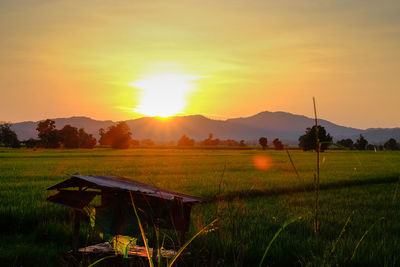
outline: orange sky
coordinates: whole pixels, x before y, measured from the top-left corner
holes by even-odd
[[[312,116],[312,96],[316,97],[320,116],[338,124],[355,127],[400,127],[398,103],[400,99],[400,1],[358,1],[354,0],[298,1],[289,0],[275,1],[169,1],[94,0],[76,1],[37,0],[2,0],[0,4],[0,120],[13,122],[79,115],[100,119],[122,120],[136,118],[142,115],[131,112],[141,105],[141,90],[132,85],[137,81],[155,74],[172,73],[196,77],[196,87],[185,95],[186,103],[181,114],[202,114],[216,118],[247,116],[263,111],[283,111]]]

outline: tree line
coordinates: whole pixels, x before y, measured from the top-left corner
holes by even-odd
[[[0,146],[18,148],[24,145],[28,148],[38,147],[49,148],[57,148],[61,147],[68,148],[93,148],[96,144],[96,139],[90,134],[86,133],[83,127],[79,129],[70,125],[66,125],[60,130],[56,129],[55,121],[48,119],[38,123],[36,130],[38,133],[38,139],[31,138],[22,142],[18,140],[16,133],[12,130],[10,124],[6,123],[0,125]]]
[[[203,140],[198,143],[199,145],[204,147],[221,146],[243,147],[246,147],[245,141],[243,140],[238,141],[231,139],[222,140],[218,138],[213,139],[213,135],[214,134],[210,133],[207,138]],[[183,135],[177,142],[177,146],[180,147],[186,147],[195,146],[196,143],[195,140],[185,135]]]
[[[57,130],[54,120],[47,119],[47,120],[39,122],[36,129],[37,130],[39,139],[38,140],[30,139],[27,141],[32,144],[27,144],[28,147],[36,143],[39,147],[50,148],[57,148],[61,146],[65,148],[93,148],[96,144],[96,139],[90,134],[86,133],[84,129],[75,127],[68,124],[64,126],[61,130]]]
[[[332,138],[329,133],[327,133],[324,127],[320,126],[314,126],[311,128],[307,128],[305,134],[299,137],[299,147],[305,151],[312,150],[318,150],[318,149],[322,152],[326,150],[330,146],[347,149],[354,150],[400,150],[400,144],[393,138],[391,138],[384,143],[379,145],[370,144],[364,136],[361,133],[354,143],[350,138],[338,140],[335,144]]]
[[[0,124],[0,146],[7,147],[18,148],[23,145],[29,148],[37,147],[50,148],[57,148],[61,147],[68,148],[92,148],[96,145],[97,141],[92,135],[85,132],[84,128],[78,128],[67,124],[61,130],[56,129],[55,120],[48,119],[38,123],[36,130],[38,133],[38,139],[31,138],[22,142],[18,140],[16,133],[11,129],[11,124],[7,123]],[[322,152],[332,145],[340,148],[360,150],[400,150],[400,144],[392,137],[384,143],[379,145],[370,144],[362,134],[355,142],[350,138],[338,140],[335,144],[331,135],[321,126],[315,126],[307,128],[305,134],[299,137],[299,148],[305,151],[318,149]],[[136,140],[132,138],[132,134],[130,129],[126,122],[120,122],[105,129],[101,128],[99,131],[99,144],[105,146],[110,146],[116,149],[125,149],[130,147],[145,146],[153,146],[156,144],[150,139]],[[197,145],[205,147],[225,146],[232,147],[246,147],[247,145],[244,140],[237,141],[232,139],[223,140],[215,137],[210,133],[207,138],[197,143]],[[196,145],[196,141],[184,134],[176,143],[177,147],[192,147]],[[285,146],[279,138],[275,138],[272,142],[272,145],[275,150],[283,150]],[[260,137],[258,143],[264,151],[268,147],[268,141],[267,137]],[[172,141],[168,145],[175,145]]]

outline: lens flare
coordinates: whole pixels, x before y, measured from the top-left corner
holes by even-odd
[[[258,155],[253,157],[253,163],[255,168],[259,170],[263,170],[264,171],[270,169],[272,165],[272,161],[270,157],[261,155]]]

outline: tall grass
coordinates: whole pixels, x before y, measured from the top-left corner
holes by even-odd
[[[209,229],[211,227],[218,221],[218,217],[210,223],[204,227],[194,235],[184,244],[180,248],[170,261],[169,262],[167,258],[167,267],[171,267],[177,259],[182,253],[185,248],[198,236]],[[134,203],[133,197],[131,192],[129,192],[132,206],[139,225],[140,231],[141,234],[144,241],[147,257],[149,264],[150,267],[154,266],[153,260],[151,255],[145,232],[142,226],[141,221]],[[159,267],[161,263],[161,257],[159,257],[157,262]],[[153,250],[155,249],[154,247]]]
[[[265,151],[274,163],[268,171],[261,171],[254,168],[252,160],[260,151],[200,151],[136,150],[116,151],[99,149],[91,151],[75,151],[71,152],[43,150],[10,150],[0,153],[0,261],[3,266],[59,266],[59,254],[71,250],[72,230],[69,209],[45,202],[48,193],[43,189],[67,178],[69,173],[80,172],[84,174],[103,175],[112,174],[130,177],[148,184],[147,177],[151,177],[155,185],[172,190],[208,198],[219,195],[218,231],[198,236],[191,243],[191,254],[189,262],[199,266],[232,266],[237,265],[258,266],[273,235],[282,227],[277,221],[286,221],[298,214],[303,214],[314,210],[315,196],[313,178],[315,171],[315,154],[292,150],[290,154],[302,179],[296,179],[288,155],[283,151]],[[331,265],[382,266],[384,257],[387,265],[398,266],[400,246],[400,222],[396,216],[400,211],[398,193],[392,194],[400,172],[400,152],[386,152],[328,151],[323,154],[326,159],[321,168],[321,177],[319,215],[320,226],[317,239],[310,236],[314,229],[314,215],[308,216],[281,231],[270,247],[263,263],[272,266],[321,266],[342,228],[347,217],[354,210],[353,215],[329,260]],[[193,207],[189,236],[194,235],[215,218],[216,203],[212,202]],[[93,244],[101,241],[95,233],[91,233],[88,220],[82,222],[80,244]],[[226,160],[228,163],[221,183],[221,168]],[[377,219],[386,216],[387,223],[385,231],[382,221]],[[385,250],[382,237],[386,231]]]
[[[285,222],[284,223],[278,230],[274,235],[268,244],[268,245],[266,248],[259,264],[259,267],[262,267],[262,265],[273,243],[284,229],[289,225],[303,218],[301,217],[303,216],[296,216]]]

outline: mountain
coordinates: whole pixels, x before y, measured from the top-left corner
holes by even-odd
[[[185,134],[197,140],[202,140],[208,137],[209,132],[213,134],[214,138],[224,139],[247,140],[258,140],[261,136],[265,136],[270,140],[277,138],[292,144],[297,144],[298,137],[304,133],[307,127],[314,125],[314,119],[285,112],[271,112],[265,111],[249,117],[239,118],[235,118],[224,120],[215,120],[207,118],[201,115],[181,116],[173,117],[169,119],[160,119],[152,117],[145,117],[126,121],[133,133],[133,138],[138,139],[144,139],[148,138],[160,142],[176,141],[184,134]],[[400,128],[385,129],[377,128],[373,128],[365,130],[341,126],[325,120],[321,119],[318,121],[335,139],[348,138],[357,139],[362,133],[369,142],[376,143],[382,142],[392,138],[400,139]],[[54,119],[56,123],[57,128],[60,129],[67,124],[84,129],[98,138],[98,130],[101,128],[106,128],[116,123],[112,121],[100,121],[85,117],[73,117],[69,118],[60,118]],[[37,138],[37,134],[36,129],[38,122],[23,122],[13,124],[12,129],[17,133],[19,140],[25,140],[31,138]]]
[[[307,127],[310,127],[315,124],[315,120],[304,116],[283,112],[271,112],[265,111],[250,117],[233,119],[228,119],[227,122],[232,123],[241,127],[245,126],[250,127],[258,128],[258,130],[254,137],[255,138],[267,132],[269,136],[277,136],[282,139],[291,140],[297,140],[300,135],[304,134]],[[363,131],[361,130],[337,125],[325,120],[319,119],[318,123],[326,129],[328,133],[335,137],[358,135]]]
[[[391,138],[395,138],[396,140],[400,141],[400,128],[372,128],[368,129],[363,132],[363,136],[368,140],[378,140],[375,142],[382,142],[386,141]]]

